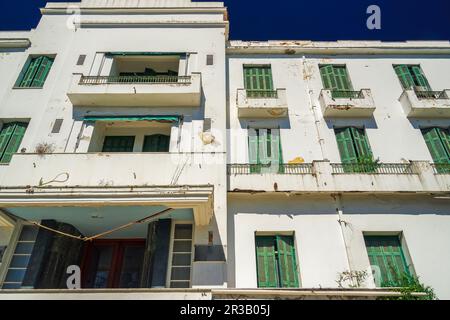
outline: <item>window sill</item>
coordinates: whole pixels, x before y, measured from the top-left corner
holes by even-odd
[[[41,89],[45,88],[43,86],[41,87],[19,87],[15,86],[11,89],[15,90],[28,89]]]

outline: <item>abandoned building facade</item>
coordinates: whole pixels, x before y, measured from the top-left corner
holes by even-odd
[[[230,40],[228,13],[222,2],[196,2],[188,0],[83,0],[79,3],[47,3],[37,28],[30,31],[0,31],[0,299],[68,297],[206,299],[232,296],[304,298],[308,297],[371,298],[396,295],[403,278],[415,276],[434,289],[439,298],[450,298],[450,108],[450,42],[304,41],[271,41],[259,42]]]

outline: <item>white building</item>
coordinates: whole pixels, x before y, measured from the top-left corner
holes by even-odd
[[[422,282],[433,287],[440,298],[449,298],[450,238],[450,134],[450,91],[450,43],[446,42],[258,42],[229,41],[227,12],[222,2],[192,2],[188,0],[84,0],[76,8],[73,3],[47,3],[37,28],[28,32],[0,32],[0,258],[0,298],[188,298],[209,299],[238,295],[252,297],[374,297],[398,294],[389,288],[403,272],[419,276]],[[336,281],[341,272],[366,270],[370,276],[355,289],[340,288]],[[68,267],[72,265],[81,266],[81,289],[67,291]],[[371,275],[378,265],[381,269],[381,281]],[[390,250],[377,250],[386,242]]]

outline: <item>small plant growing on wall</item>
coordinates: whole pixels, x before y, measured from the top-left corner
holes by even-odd
[[[356,271],[346,271],[339,273],[338,278],[336,281],[339,287],[340,288],[344,288],[346,283],[348,287],[353,288],[358,288],[363,287],[363,286],[368,275],[367,271],[360,271],[354,270]]]
[[[378,298],[381,300],[438,300],[434,292],[433,288],[422,283],[417,276],[403,273],[400,278],[396,281],[395,285],[398,289],[401,295],[397,297]],[[420,295],[414,295],[414,293],[420,293]]]
[[[55,148],[54,144],[44,143],[40,143],[36,145],[35,149],[35,153],[39,154],[40,155],[53,153]]]

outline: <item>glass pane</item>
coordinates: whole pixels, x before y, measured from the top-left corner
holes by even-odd
[[[191,254],[173,254],[172,261],[172,265],[175,266],[190,266],[191,264]]]
[[[16,254],[31,254],[32,251],[34,246],[34,242],[21,242],[17,244],[15,251]]]
[[[119,288],[135,288],[139,287],[142,269],[143,260],[144,256],[144,247],[140,246],[129,246],[124,249],[123,261],[120,279]]]
[[[171,283],[170,287],[173,288],[188,288],[190,287],[190,283],[189,282],[181,281],[177,281],[175,282],[171,282]]]
[[[2,287],[2,289],[19,289],[21,288],[21,284],[19,283],[4,283]]]
[[[174,267],[173,269],[172,267],[171,280],[190,280],[190,267]]]
[[[38,231],[38,227],[34,226],[24,226],[21,232],[19,241],[35,241]]]
[[[187,224],[181,225],[183,224],[177,224],[175,227],[175,233],[174,238],[177,239],[192,239],[192,226],[191,224]]]
[[[6,282],[17,282],[22,283],[22,281],[26,272],[26,271],[25,267],[24,269],[9,269],[6,276],[5,281]]]
[[[13,257],[10,264],[10,268],[26,268],[30,259],[31,255],[13,255]]]
[[[108,287],[108,278],[111,266],[113,250],[113,248],[109,246],[100,247],[97,248],[98,252],[98,259],[97,266],[95,271],[93,288],[104,288]]]
[[[173,252],[191,252],[192,246],[192,241],[174,241],[173,250]]]

